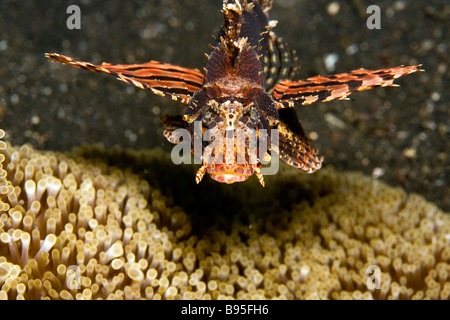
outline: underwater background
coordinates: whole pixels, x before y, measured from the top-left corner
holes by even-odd
[[[190,1],[186,0],[144,1],[16,1],[2,0],[0,6],[0,127],[6,131],[5,140],[15,145],[30,144],[37,149],[67,151],[84,144],[98,144],[106,148],[116,147],[140,150],[159,146],[169,153],[173,147],[162,135],[163,127],[159,119],[165,114],[182,114],[185,106],[105,76],[53,63],[43,57],[45,52],[56,52],[94,63],[136,63],[155,60],[187,67],[202,69],[206,61],[204,54],[222,24],[221,1]],[[422,63],[425,72],[413,74],[396,81],[400,88],[379,88],[351,95],[352,101],[333,102],[297,108],[297,112],[306,131],[314,139],[313,145],[325,159],[324,166],[333,166],[338,171],[358,171],[404,189],[408,192],[417,192],[447,212],[450,208],[448,175],[449,167],[449,100],[449,56],[450,4],[446,1],[310,1],[278,0],[273,6],[270,17],[279,22],[274,31],[296,50],[301,68],[295,79],[303,79],[311,76],[344,72],[359,68],[374,69]],[[81,8],[81,30],[68,30],[66,8],[73,3]],[[381,29],[368,30],[366,9],[370,3],[381,8]],[[195,184],[194,177],[183,176],[188,187]]]
[[[156,60],[201,70],[207,60],[204,55],[222,23],[222,1],[165,0],[161,1],[0,1],[0,300],[10,299],[450,299],[450,203],[448,178],[449,166],[449,54],[450,4],[446,1],[341,1],[277,0],[273,7],[270,18],[280,21],[274,31],[296,50],[301,68],[295,79],[349,71],[360,68],[375,69],[422,63],[424,71],[398,79],[399,88],[379,88],[351,95],[352,101],[329,102],[296,109],[303,126],[324,159],[324,167],[312,175],[281,164],[279,174],[267,177],[264,189],[253,176],[248,182],[223,185],[206,176],[198,186],[194,179],[198,165],[174,165],[168,157],[173,146],[164,139],[160,116],[184,113],[182,105],[102,75],[57,64],[44,59],[44,52],[55,52],[93,63],[137,63]],[[81,30],[69,30],[66,25],[68,5],[78,5],[81,10]],[[368,5],[377,5],[381,10],[381,30],[371,30],[366,27]],[[380,272],[379,286],[369,287],[368,278],[373,266]]]

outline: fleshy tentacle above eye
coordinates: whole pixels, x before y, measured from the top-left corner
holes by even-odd
[[[55,53],[46,53],[45,56],[55,61],[79,68],[85,69],[96,72],[110,74],[125,82],[130,83],[142,89],[147,89],[158,95],[168,97],[184,104],[189,104],[192,95],[202,87],[203,83],[203,74],[197,69],[192,69],[155,61],[139,64],[120,64],[116,65],[105,63],[98,65],[73,59],[73,58]]]

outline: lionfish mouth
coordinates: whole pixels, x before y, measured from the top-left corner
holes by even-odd
[[[265,185],[261,170],[259,165],[250,166],[246,166],[234,163],[234,164],[207,165],[203,165],[198,171],[196,177],[196,182],[199,183],[202,179],[205,173],[206,172],[210,174],[211,178],[219,182],[224,183],[231,184],[235,182],[239,182],[246,181],[251,175],[255,174],[263,187]]]
[[[211,178],[219,182],[230,184],[235,182],[239,182],[247,180],[249,176],[253,175],[253,170],[249,167],[245,167],[235,164],[230,165],[221,165],[207,168],[207,172],[210,174]]]

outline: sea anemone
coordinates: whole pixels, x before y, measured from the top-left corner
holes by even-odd
[[[34,150],[31,146],[12,147],[0,141],[0,299],[450,299],[450,217],[417,194],[408,195],[403,191],[357,173],[339,173],[327,167],[312,175],[307,175],[285,168],[275,177],[268,179],[266,189],[248,182],[239,187],[242,192],[232,195],[252,211],[230,216],[226,229],[222,227],[223,220],[210,220],[200,228],[195,223],[195,215],[174,196],[165,196],[158,188],[169,190],[176,180],[153,180],[164,173],[156,166],[170,163],[170,158],[159,151],[144,151],[102,152],[103,161],[89,160],[99,149],[87,149],[75,156],[54,152]],[[266,206],[267,195],[283,194],[290,199],[289,205],[282,205],[279,197]],[[228,195],[224,193],[211,195],[218,201]],[[194,197],[188,189],[181,197]],[[207,194],[200,194],[196,200],[201,202]],[[216,210],[210,205],[208,215]]]

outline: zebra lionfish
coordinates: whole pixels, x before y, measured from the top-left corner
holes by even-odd
[[[316,76],[302,80],[290,80],[295,72],[295,54],[272,30],[277,22],[268,19],[273,0],[224,0],[222,12],[224,17],[224,22],[212,45],[204,71],[153,61],[140,64],[116,65],[106,63],[95,65],[55,53],[47,53],[45,57],[76,67],[109,74],[143,89],[148,89],[154,93],[178,101],[187,106],[184,115],[166,115],[162,120],[165,127],[164,135],[171,142],[177,144],[182,141],[176,130],[184,129],[189,133],[193,147],[197,128],[202,136],[209,130],[213,131],[214,140],[231,143],[232,148],[225,148],[223,144],[216,144],[216,148],[207,154],[208,144],[201,140],[202,164],[196,175],[196,182],[200,183],[206,171],[216,181],[228,183],[243,181],[255,174],[264,187],[264,179],[261,171],[262,163],[275,154],[290,165],[310,174],[321,167],[323,158],[317,156],[318,151],[313,149],[297,117],[294,107],[333,100],[345,100],[351,93],[378,87],[394,86],[393,80],[419,70],[420,65],[373,70],[359,69],[344,73],[327,76]],[[278,143],[269,143],[261,153],[262,132],[272,132],[276,130]],[[238,131],[255,133],[257,143],[246,143],[245,135],[232,134]],[[271,142],[272,134],[265,134],[266,141]]]

